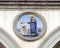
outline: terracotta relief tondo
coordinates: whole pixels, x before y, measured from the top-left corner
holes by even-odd
[[[44,18],[40,15],[37,14],[33,12],[24,12],[24,13],[17,15],[14,21],[13,26],[14,31],[16,34],[18,36],[23,39],[31,41],[35,40],[41,37],[45,34],[46,28],[46,22]]]

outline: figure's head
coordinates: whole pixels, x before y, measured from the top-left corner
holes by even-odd
[[[34,20],[34,15],[30,15],[31,19]]]

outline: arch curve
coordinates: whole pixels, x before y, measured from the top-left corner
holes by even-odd
[[[14,41],[14,39],[10,37],[10,35],[5,32],[1,27],[0,30],[0,42],[7,48],[20,48],[18,44]]]
[[[60,27],[56,28],[58,29],[54,29],[56,30],[54,31],[50,34],[48,36],[42,43],[38,48],[53,48],[58,41],[60,41]]]

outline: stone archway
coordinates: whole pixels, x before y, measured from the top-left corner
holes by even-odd
[[[60,41],[58,41],[53,48],[60,48]]]
[[[58,48],[60,47],[59,44],[60,46],[60,27],[56,29],[54,30],[56,31],[54,31],[50,34],[48,36],[39,47],[40,48],[56,48],[58,45]]]
[[[11,36],[2,29],[0,27],[0,48],[20,48],[18,44],[17,44],[13,38],[11,38]]]
[[[6,48],[1,42],[0,43],[0,48]]]

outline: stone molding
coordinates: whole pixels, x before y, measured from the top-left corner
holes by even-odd
[[[60,9],[60,1],[58,0],[0,0],[0,9]]]

